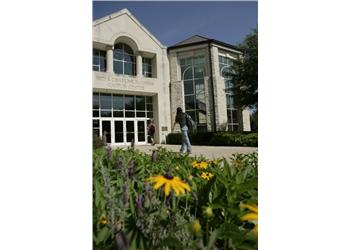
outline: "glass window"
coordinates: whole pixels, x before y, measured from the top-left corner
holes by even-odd
[[[142,58],[142,60],[143,76],[148,77],[152,77],[152,59],[148,58]]]
[[[114,45],[114,49],[113,56],[114,60],[113,65],[114,63],[114,72],[117,74],[132,75],[136,75],[136,62],[135,57],[133,51],[128,45],[121,43]]]
[[[184,72],[183,75],[183,79],[185,80],[189,79],[193,79],[193,76],[192,67],[187,67]]]
[[[105,72],[106,70],[106,51],[101,50],[93,49],[93,69],[94,71],[98,71]]]
[[[204,78],[204,67],[200,66],[202,67],[194,67],[194,78]]]
[[[99,120],[93,120],[93,128],[99,128]]]
[[[100,94],[100,103],[101,109],[111,109],[112,107],[112,99],[111,94]]]
[[[94,93],[93,96],[93,109],[99,109],[99,94],[98,93]]]
[[[195,106],[194,95],[188,95],[190,96],[185,96],[185,106],[186,110],[189,109],[195,109]]]
[[[134,96],[125,96],[125,109],[128,110],[134,110],[135,108],[134,100]]]
[[[109,110],[101,110],[101,117],[112,117],[112,112]]]
[[[147,111],[153,111],[153,104],[147,104]]]
[[[135,71],[134,68],[135,64],[126,62],[124,64],[124,74],[127,75],[135,75]]]
[[[113,109],[118,110],[122,110],[124,109],[123,96],[121,95],[113,95]]]
[[[152,103],[152,96],[146,96],[146,102],[148,103]]]
[[[123,62],[116,61],[113,66],[114,68],[114,72],[117,74],[123,74]]]
[[[113,111],[113,117],[124,117],[123,111]]]
[[[184,80],[184,85],[185,105],[186,113],[191,113],[193,118],[197,125],[201,125],[206,128],[207,119],[206,118],[206,108],[205,89],[204,85],[205,67],[205,56],[198,56],[196,57],[191,57],[183,59],[180,59],[181,66],[182,80]],[[204,119],[203,114],[205,117]]]
[[[226,99],[228,128],[229,131],[237,131],[239,127],[237,116],[237,111],[234,107],[234,94],[233,90],[234,84],[234,69],[233,71],[234,60],[230,58],[222,56],[219,56],[219,60],[220,70],[221,76],[224,78],[225,84]]]
[[[187,80],[185,81],[184,82],[184,92],[187,94],[194,94],[193,81],[194,80]]]
[[[143,96],[136,96],[136,110],[145,110],[145,97]]]

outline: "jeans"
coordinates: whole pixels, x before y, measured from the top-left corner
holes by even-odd
[[[182,144],[180,150],[180,152],[183,152],[185,149],[187,145],[187,153],[191,153],[192,151],[191,144],[189,140],[188,133],[188,128],[189,127],[185,126],[181,128],[182,136]]]

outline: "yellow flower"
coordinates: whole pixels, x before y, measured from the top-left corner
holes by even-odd
[[[178,196],[185,193],[186,190],[190,192],[190,186],[186,183],[182,181],[179,177],[174,177],[167,174],[163,176],[162,175],[156,176],[151,177],[146,180],[154,183],[153,189],[157,189],[163,186],[164,186],[164,192],[167,197],[170,193],[171,188],[175,192],[176,196]]]
[[[192,224],[192,229],[193,233],[198,237],[199,235],[200,237],[201,227],[200,223],[198,219],[196,219]]]
[[[98,223],[104,225],[108,223],[108,222],[105,216],[102,216],[99,221]]]
[[[257,236],[258,232],[258,206],[256,205],[243,204],[239,207],[244,208],[246,208],[251,211],[251,212],[244,215],[240,218],[243,221],[249,221],[255,224],[253,231]]]
[[[199,162],[195,161],[192,162],[192,166],[193,168],[202,169],[206,169],[208,167],[208,163],[203,161]]]
[[[202,172],[201,177],[204,179],[209,181],[212,177],[213,178],[214,175],[212,173],[206,172]]]

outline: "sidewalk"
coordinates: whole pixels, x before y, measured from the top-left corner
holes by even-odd
[[[198,146],[194,145],[196,146],[192,146],[192,152],[191,156],[198,156],[202,155],[206,158],[211,159],[224,157],[227,158],[231,157],[232,154],[237,153],[246,153],[257,152],[259,148],[255,147],[238,147],[216,146]],[[153,149],[156,149],[157,147],[161,147],[165,148],[170,151],[175,152],[179,152],[180,146],[180,145],[157,144],[153,146],[149,145],[136,145],[135,148],[145,153],[151,154]]]

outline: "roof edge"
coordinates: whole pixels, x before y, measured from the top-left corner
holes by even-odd
[[[233,45],[213,39],[209,39],[206,41],[202,41],[188,44],[176,45],[170,46],[166,49],[169,51],[175,49],[187,47],[203,44],[212,44],[210,43],[216,44],[233,49],[237,51],[242,53],[242,52],[237,46]]]
[[[113,13],[93,21],[93,27],[115,18],[124,14],[128,15],[148,36],[158,44],[161,48],[166,49],[167,47],[160,42],[150,31],[139,22],[135,16],[133,16],[131,12],[126,8],[125,8]]]

